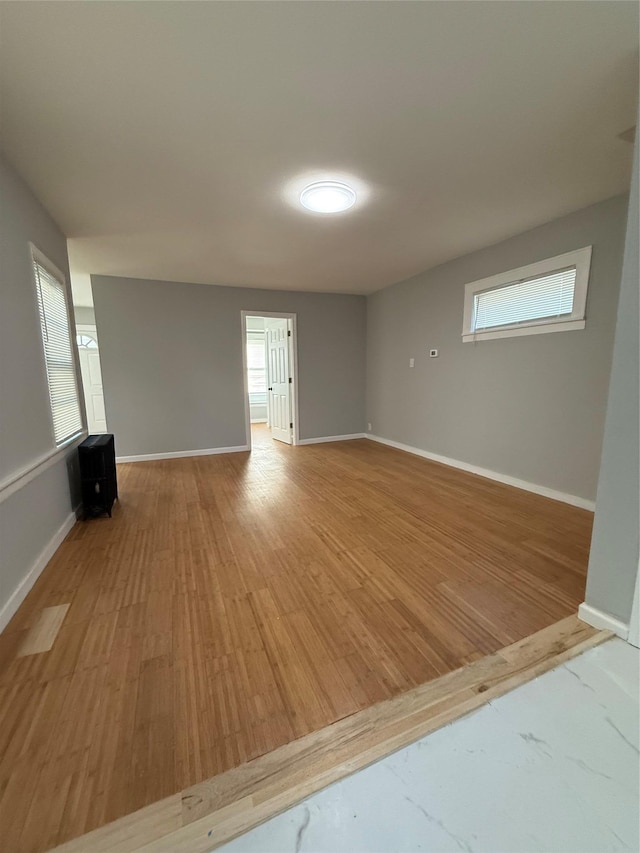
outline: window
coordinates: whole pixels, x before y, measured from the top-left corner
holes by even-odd
[[[585,312],[591,253],[591,246],[468,284],[465,289],[464,319],[462,336],[464,342],[494,338],[562,331],[585,328]]]
[[[97,349],[97,344],[94,338],[87,334],[83,333],[79,333],[76,338],[76,342],[79,349]]]
[[[266,402],[266,358],[264,333],[260,331],[247,330],[247,360],[248,390],[251,403],[257,404]]]
[[[63,275],[33,246],[32,257],[37,300],[52,416],[55,443],[58,447],[84,430],[81,412],[76,369],[71,338],[66,289]]]

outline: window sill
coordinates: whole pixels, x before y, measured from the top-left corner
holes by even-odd
[[[463,342],[473,342],[503,338],[542,334],[574,330],[580,330],[585,328],[586,324],[586,320],[571,320],[568,321],[549,323],[490,330],[468,333],[463,333],[462,338]]]
[[[64,439],[59,443],[56,444],[55,451],[52,452],[60,451],[65,449],[79,439],[83,439],[88,436],[88,428],[82,427],[81,429]]]

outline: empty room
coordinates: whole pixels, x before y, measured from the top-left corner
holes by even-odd
[[[638,4],[634,2],[392,2],[177,2],[0,2],[0,849],[5,853],[160,853],[360,851],[638,851],[639,847],[639,541]]]

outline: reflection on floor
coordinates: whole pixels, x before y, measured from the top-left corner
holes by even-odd
[[[270,429],[266,423],[257,423],[251,425],[252,450],[268,450],[281,446],[285,446],[283,442],[276,442],[272,437]]]
[[[365,851],[513,851],[638,851],[639,847],[639,764],[638,759],[640,651],[615,638],[489,704],[479,710],[321,792],[256,829],[218,849],[222,853],[263,853]]]

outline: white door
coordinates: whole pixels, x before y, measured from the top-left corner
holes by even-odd
[[[87,330],[78,330],[77,339],[86,408],[88,431],[92,434],[101,434],[107,431],[98,344],[94,332]]]
[[[267,354],[267,367],[269,414],[269,421],[272,437],[277,440],[290,444],[292,443],[291,411],[291,382],[289,364],[289,338],[288,321],[284,318],[265,318],[265,331]]]

